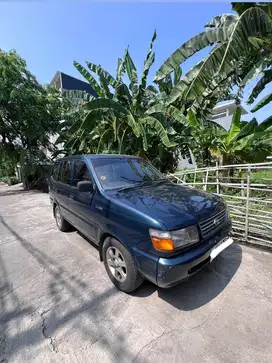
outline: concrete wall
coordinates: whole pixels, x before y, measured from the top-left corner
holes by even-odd
[[[225,130],[229,130],[231,123],[233,115],[227,115],[229,116],[222,117],[215,120],[214,121],[223,127],[224,127]]]

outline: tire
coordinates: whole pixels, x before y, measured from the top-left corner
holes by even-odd
[[[137,289],[141,284],[143,280],[129,251],[119,241],[112,237],[108,237],[104,242],[102,251],[104,264],[109,277],[115,286],[120,290],[124,292],[129,293]],[[122,269],[123,273],[120,273]]]
[[[60,231],[65,232],[69,230],[71,226],[70,225],[62,216],[61,213],[59,206],[58,205],[55,207],[54,214],[57,226]]]

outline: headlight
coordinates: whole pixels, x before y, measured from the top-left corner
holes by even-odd
[[[185,247],[199,242],[199,236],[198,231],[196,226],[192,226],[182,229],[174,231],[161,231],[150,229],[150,234],[153,245],[157,250],[164,251],[172,251],[180,247]]]

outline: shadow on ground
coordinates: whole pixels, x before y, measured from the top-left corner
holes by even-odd
[[[137,290],[134,295],[140,297],[145,297],[152,294],[157,291],[159,297],[176,308],[181,310],[188,311],[196,309],[208,303],[217,297],[226,287],[233,278],[241,263],[242,259],[242,248],[237,244],[233,244],[219,255],[214,261],[189,279],[170,289],[161,289],[148,282],[144,283],[144,285]]]
[[[10,189],[10,188],[6,190],[4,189],[0,190],[0,197],[3,196],[9,196],[25,194],[33,194],[42,193],[42,191],[37,190],[19,189]]]
[[[61,328],[71,329],[71,325],[76,327],[85,338],[89,345],[99,344],[102,351],[107,351],[112,361],[118,361],[125,356],[127,361],[133,361],[135,355],[125,343],[126,338],[124,333],[114,329],[115,318],[114,313],[116,298],[120,298],[121,304],[126,304],[131,296],[120,293],[113,285],[99,293],[94,290],[79,276],[75,276],[73,272],[59,265],[57,260],[48,255],[27,239],[23,237],[6,222],[0,214],[0,222],[19,243],[49,275],[49,280],[44,288],[46,296],[52,296],[46,309],[39,306],[31,305],[25,306],[16,293],[16,289],[10,281],[3,260],[0,258],[0,362],[8,360],[14,355],[40,344],[46,339],[53,352],[59,352],[58,340],[54,340]],[[223,291],[234,276],[240,265],[242,258],[242,248],[238,245],[234,244],[217,257],[212,263],[190,279],[171,289],[160,289],[146,281],[133,295],[137,297],[145,297],[157,292],[158,297],[180,310],[188,311],[196,309],[210,302]],[[37,317],[27,329],[23,330],[19,328],[14,334],[10,333],[10,322],[16,322],[20,327],[20,319],[26,319],[34,313]]]
[[[56,260],[46,254],[12,228],[0,214],[0,226],[7,228],[10,234],[15,237],[20,245],[46,270],[50,277],[49,282],[44,288],[48,295],[48,289],[51,297],[49,304],[43,311],[41,306],[25,306],[16,293],[16,289],[10,281],[3,260],[0,260],[0,362],[8,362],[11,357],[40,344],[47,339],[53,352],[58,352],[58,343],[54,337],[61,328],[68,327],[75,324],[89,345],[100,344],[102,351],[107,351],[111,357],[111,361],[119,361],[124,355],[128,361],[132,361],[134,357],[129,348],[124,344],[125,338],[124,334],[115,332],[109,341],[109,334],[115,318],[111,316],[111,312],[109,308],[110,300],[118,294],[122,297],[122,301],[125,305],[130,296],[125,296],[112,285],[101,293],[93,292],[80,277],[74,276],[72,272],[68,271],[59,265]],[[18,328],[14,334],[10,334],[10,325],[16,323],[19,327],[21,319],[25,319],[34,314],[39,318],[27,329]]]

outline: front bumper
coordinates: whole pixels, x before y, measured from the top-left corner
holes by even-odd
[[[157,273],[157,280],[156,282],[159,287],[168,288],[173,286],[193,275],[205,266],[211,262],[211,252],[221,240],[229,238],[229,233],[222,233],[201,244],[200,246],[188,250],[176,257],[170,258],[159,258],[158,262]],[[231,241],[228,242],[232,243]]]

